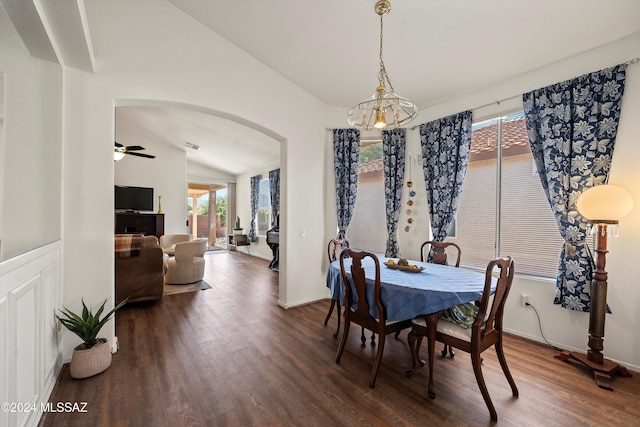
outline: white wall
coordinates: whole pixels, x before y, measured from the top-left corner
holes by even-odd
[[[62,110],[62,71],[59,64],[32,58],[2,8],[0,8],[0,73],[4,73],[4,101],[8,107],[4,110],[4,137],[1,139],[0,178],[2,202],[0,206],[0,260],[6,260],[61,238]]]
[[[608,301],[613,311],[613,315],[607,315],[604,348],[605,356],[636,371],[640,370],[640,336],[637,332],[640,322],[640,289],[637,279],[640,275],[640,265],[637,261],[640,251],[638,244],[640,240],[640,170],[637,166],[640,155],[640,123],[637,119],[640,115],[640,63],[628,67],[619,129],[609,182],[626,188],[634,197],[635,207],[629,216],[621,221],[621,237],[609,239],[609,252],[606,269],[609,273]],[[587,73],[620,64],[640,55],[640,32],[630,37],[554,64],[429,109],[421,110],[413,126],[468,109],[474,110],[474,120],[482,120],[522,108],[521,94],[542,87]],[[571,350],[586,351],[588,336],[588,313],[570,311],[553,304],[555,280],[538,280],[516,276],[506,310],[506,329],[516,334],[542,341],[535,312],[530,308],[520,307],[520,294],[527,294],[541,317],[544,336],[554,345]],[[325,241],[333,237],[335,226],[335,196],[332,171],[331,135],[325,139],[328,162],[326,169],[330,174],[325,179],[328,204]],[[401,253],[419,257],[419,247],[416,242],[426,239],[410,237],[400,232]],[[333,108],[329,113],[328,127],[345,127],[346,112]],[[419,154],[419,133],[415,130],[407,132],[408,151]],[[423,185],[417,185],[416,205],[428,215]],[[416,235],[429,236],[428,221],[417,221],[413,224]],[[407,222],[401,216],[400,223]],[[417,179],[414,173],[414,186]]]
[[[236,178],[234,175],[197,163],[187,160],[187,181],[190,182],[214,184],[226,184],[230,182],[235,182]]]
[[[63,85],[61,65],[31,57],[2,8],[0,8],[0,74],[5,86],[0,92],[4,94],[0,130],[0,140],[0,402],[19,402],[40,408],[40,404],[46,402],[60,371],[59,338],[53,311],[59,307],[61,296],[62,245],[61,241],[62,171]],[[37,411],[0,412],[0,425],[36,426],[41,413]]]

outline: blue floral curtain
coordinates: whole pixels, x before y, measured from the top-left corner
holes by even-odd
[[[256,224],[256,219],[258,211],[259,190],[260,182],[262,178],[261,174],[250,178],[251,194],[250,193],[251,219],[250,228],[248,236],[248,242],[258,242]]]
[[[358,176],[359,149],[360,133],[358,129],[333,129],[334,161],[336,194],[337,204],[337,219],[339,232],[337,238],[340,239],[345,238],[347,229],[351,220],[356,201]]]
[[[269,172],[270,198],[271,205],[272,219],[272,227],[278,226],[278,221],[280,206],[280,169],[276,169]]]
[[[385,256],[390,257],[399,257],[400,255],[397,232],[398,228],[398,223],[401,206],[401,199],[404,180],[405,164],[406,142],[406,129],[399,129],[388,131],[383,131],[382,136],[384,175],[385,197],[386,226],[387,230],[387,242]]]
[[[607,183],[621,109],[621,103],[624,89],[626,64],[622,65],[585,75],[524,94],[523,99],[526,125],[532,151],[543,188],[551,206],[560,233],[565,240],[559,260],[554,303],[571,310],[590,311],[590,289],[593,261],[585,240],[589,226],[576,209],[577,197],[585,190],[595,185]]]
[[[434,240],[441,242],[446,238],[448,229],[455,217],[462,191],[469,160],[471,137],[472,111],[463,112],[420,125],[420,131],[424,177],[425,181],[431,226]]]

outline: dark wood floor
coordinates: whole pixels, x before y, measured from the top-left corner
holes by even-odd
[[[72,380],[65,364],[51,398],[50,402],[87,402],[87,413],[48,413],[41,419],[41,426],[276,426],[287,425],[310,426],[480,426],[493,424],[474,379],[469,356],[461,352],[453,359],[437,357],[435,375],[438,397],[431,401],[426,394],[427,371],[423,367],[410,379],[404,375],[411,361],[404,331],[398,340],[389,337],[375,389],[367,388],[375,348],[369,344],[364,348],[359,347],[359,328],[353,327],[340,366],[334,360],[339,340],[333,338],[335,316],[326,327],[322,324],[330,302],[323,301],[288,310],[277,307],[277,274],[269,270],[265,261],[236,252],[207,255],[206,281],[213,287],[209,290],[168,296],[158,303],[130,305],[117,314],[115,329],[121,345],[108,371],[88,379]],[[588,372],[580,366],[555,360],[556,350],[516,337],[507,336],[505,340],[506,357],[520,392],[520,398],[513,398],[493,351],[484,352],[483,372],[499,418],[498,424],[508,426],[640,426],[640,376],[614,379],[614,392],[599,389]]]

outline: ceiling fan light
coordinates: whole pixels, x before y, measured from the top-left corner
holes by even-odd
[[[114,151],[113,157],[114,155],[114,161],[118,161],[124,158],[125,154],[124,152],[118,151]]]

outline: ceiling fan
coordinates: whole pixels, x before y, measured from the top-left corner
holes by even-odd
[[[136,152],[138,151],[145,150],[145,148],[141,146],[133,145],[135,146],[124,146],[116,142],[115,143],[114,156],[114,160],[119,160],[124,157],[125,154],[152,159],[156,157],[148,154],[141,153]]]

